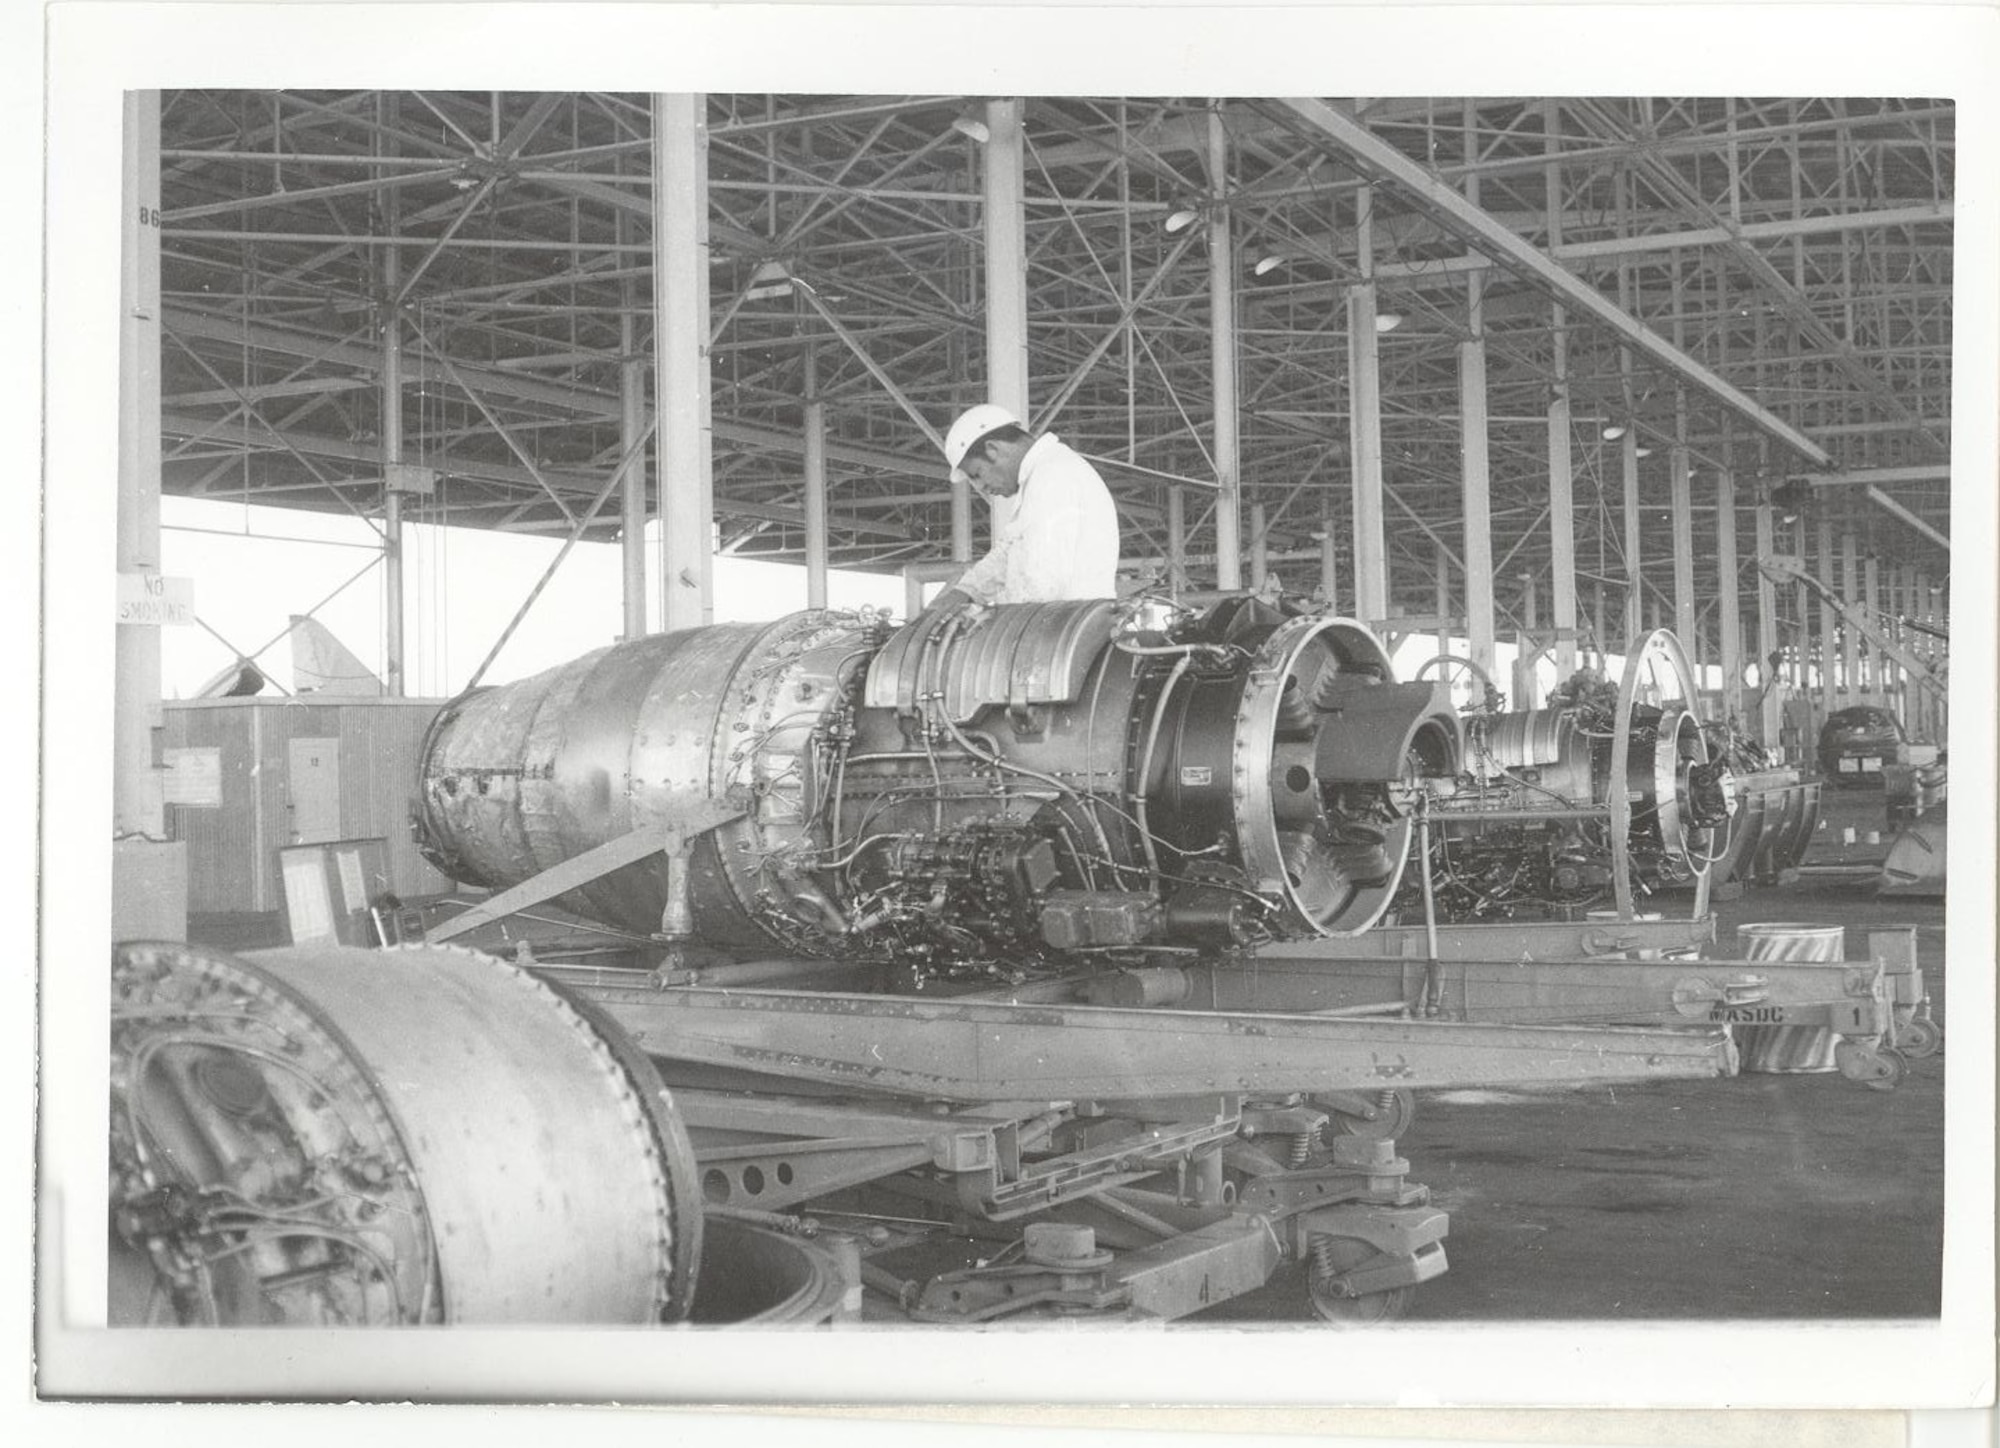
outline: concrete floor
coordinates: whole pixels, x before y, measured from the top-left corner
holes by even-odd
[[[1452,1219],[1446,1275],[1417,1289],[1408,1321],[1775,1319],[1845,1320],[1936,1317],[1940,1309],[1943,1206],[1944,1055],[1917,1061],[1896,1091],[1880,1092],[1831,1074],[1766,1075],[1633,1086],[1419,1093],[1417,1120],[1398,1148]],[[1790,887],[1755,890],[1718,906],[1717,955],[1734,951],[1737,923],[1778,920],[1845,925],[1854,954],[1871,926],[1918,925],[1919,958],[1938,1023],[1945,1024],[1944,911],[1941,899],[1880,900],[1855,880],[1811,875]],[[1291,1275],[1191,1320],[1200,1324],[1310,1321],[1300,1279]],[[1882,797],[1857,791],[1827,801],[1828,826],[1808,860],[1882,856],[1887,844],[1840,846],[1844,827],[1880,828]]]

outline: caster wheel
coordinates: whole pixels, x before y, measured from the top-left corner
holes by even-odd
[[[1895,1090],[1909,1072],[1908,1057],[1901,1050],[1883,1046],[1878,1052],[1878,1056],[1887,1069],[1885,1073],[1864,1082],[1871,1090],[1888,1091]]]
[[[1316,1240],[1308,1261],[1307,1285],[1310,1302],[1319,1319],[1335,1326],[1363,1326],[1396,1320],[1407,1314],[1415,1289],[1407,1286],[1355,1296],[1344,1296],[1330,1289],[1330,1280],[1378,1255],[1375,1246],[1355,1238],[1325,1238]]]
[[[1906,1056],[1915,1059],[1927,1058],[1938,1053],[1943,1043],[1942,1029],[1933,1020],[1918,1017],[1903,1023],[1897,1030],[1896,1049]]]

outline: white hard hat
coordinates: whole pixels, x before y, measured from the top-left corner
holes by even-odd
[[[1019,418],[1007,408],[991,403],[983,403],[969,408],[953,423],[944,440],[943,453],[951,470],[950,479],[953,483],[965,483],[967,479],[960,469],[960,465],[974,444],[991,432],[1008,425],[1021,426]]]

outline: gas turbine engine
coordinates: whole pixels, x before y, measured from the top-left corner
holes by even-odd
[[[1459,766],[1460,726],[1436,685],[1394,683],[1386,650],[1361,624],[1234,597],[1148,630],[1143,605],[1096,601],[1011,605],[889,626],[871,617],[810,610],[766,625],[718,625],[626,641],[513,685],[474,692],[446,707],[425,744],[416,824],[424,854],[457,880],[503,889],[638,830],[691,834],[683,864],[654,851],[558,897],[579,915],[648,937],[746,957],[784,955],[898,963],[906,980],[1041,974],[1300,935],[1361,933],[1379,920],[1397,889],[1424,780],[1449,778]]]
[[[1546,709],[1477,715],[1467,721],[1464,771],[1451,785],[1434,784],[1430,812],[1430,871],[1437,914],[1457,922],[1522,918],[1579,918],[1586,909],[1699,879],[1723,845],[1728,822],[1736,806],[1734,778],[1725,759],[1710,757],[1706,736],[1694,711],[1695,688],[1677,639],[1657,630],[1632,650],[1620,684],[1579,675],[1559,689]],[[1420,905],[1408,884],[1397,907],[1409,913]]]

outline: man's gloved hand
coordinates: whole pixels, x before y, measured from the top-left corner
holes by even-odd
[[[941,592],[923,611],[922,617],[939,620],[969,609],[978,609],[982,606],[969,594],[955,587],[950,587]]]

